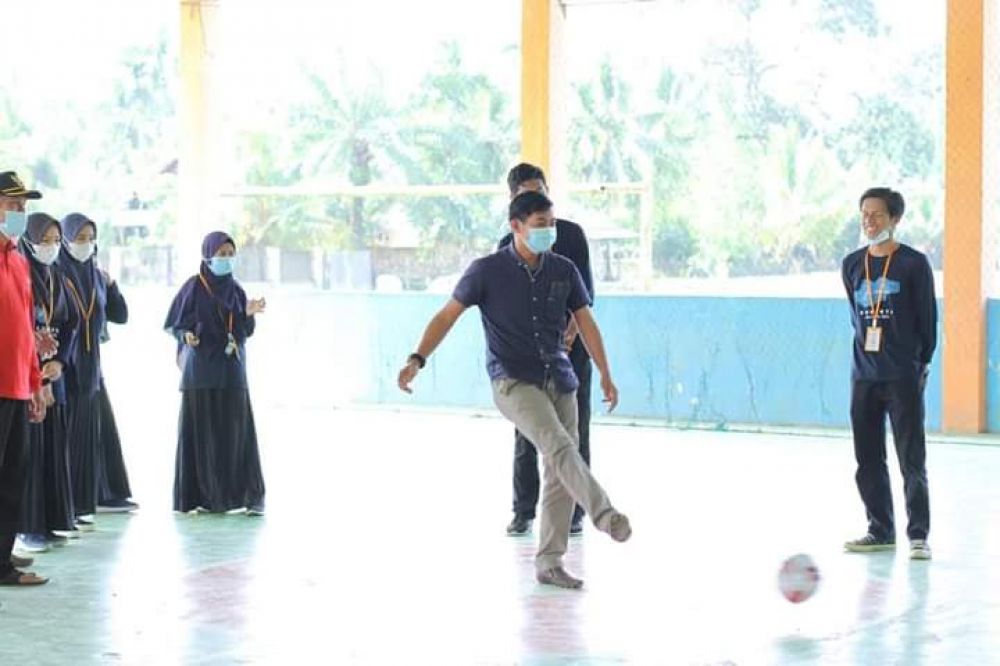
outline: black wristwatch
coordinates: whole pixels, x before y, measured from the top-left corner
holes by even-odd
[[[424,368],[426,364],[426,358],[418,353],[413,353],[408,356],[407,360],[408,364],[411,361],[416,361],[420,369]]]

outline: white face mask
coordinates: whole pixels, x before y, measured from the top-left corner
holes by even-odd
[[[869,247],[874,247],[893,239],[894,235],[894,227],[890,225],[885,228],[873,238],[868,239]]]
[[[36,260],[40,263],[47,266],[53,264],[57,259],[59,251],[59,244],[55,243],[38,245],[31,243],[29,245]]]
[[[83,242],[73,242],[69,244],[68,249],[69,252],[72,257],[79,262],[84,263],[92,257],[94,252],[95,244],[93,241],[87,241]]]

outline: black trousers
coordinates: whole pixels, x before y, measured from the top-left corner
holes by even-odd
[[[515,431],[515,451],[513,467],[513,511],[518,518],[535,519],[540,490],[540,480],[536,448],[533,443],[518,431]],[[577,396],[579,427],[579,451],[585,462],[590,466],[590,445],[589,440],[591,409],[590,401],[591,393],[592,368],[591,361],[584,348],[581,341],[577,340],[570,353],[570,359],[575,373],[579,381]],[[573,522],[579,522],[584,512],[578,504],[573,513]]]
[[[22,498],[22,471],[25,448],[27,444],[27,402],[8,399],[0,399],[0,576],[5,575],[13,568],[10,561],[19,521]]]
[[[908,519],[907,535],[909,539],[927,539],[930,525],[928,483],[925,466],[926,450],[924,423],[924,380],[915,378],[895,381],[856,381],[852,388],[851,416],[855,455],[857,463],[856,483],[867,512],[869,532],[877,537],[895,539],[894,513],[886,455],[886,438],[885,423],[887,414],[892,428],[899,465],[902,474]]]

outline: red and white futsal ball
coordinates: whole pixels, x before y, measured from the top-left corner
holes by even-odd
[[[779,572],[778,581],[780,591],[787,600],[793,603],[800,603],[810,598],[816,592],[820,579],[818,568],[810,556],[803,554],[797,554],[784,561]]]

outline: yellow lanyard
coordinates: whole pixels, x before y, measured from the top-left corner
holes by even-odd
[[[96,301],[96,285],[93,287],[89,306],[85,311],[82,299],[73,282],[67,277],[65,281],[68,288],[71,292],[72,296],[81,316],[84,320],[85,328],[85,333],[86,349],[89,354],[92,348],[91,339],[91,328],[90,323],[94,312]]]
[[[870,250],[866,253],[865,266],[865,274],[868,297],[869,302],[872,306],[872,326],[876,328],[879,326],[879,318],[887,284],[887,276],[890,264],[895,251],[891,251],[887,257],[882,275],[882,281],[879,288],[878,299],[876,303],[873,298],[872,281],[871,283],[869,260],[871,256]]]
[[[54,313],[54,288],[52,272],[49,269],[48,278],[48,308],[46,308],[44,302],[40,303],[44,314],[45,328],[49,330]]]
[[[227,332],[230,344],[232,344],[235,351],[236,358],[240,359],[239,350],[235,343],[235,339],[233,335],[234,325],[233,313],[231,310],[228,314],[228,320],[223,314],[221,306],[217,302],[217,310],[224,324],[227,325]],[[214,298],[214,295],[210,286],[203,275],[199,274],[199,279],[208,294]]]

